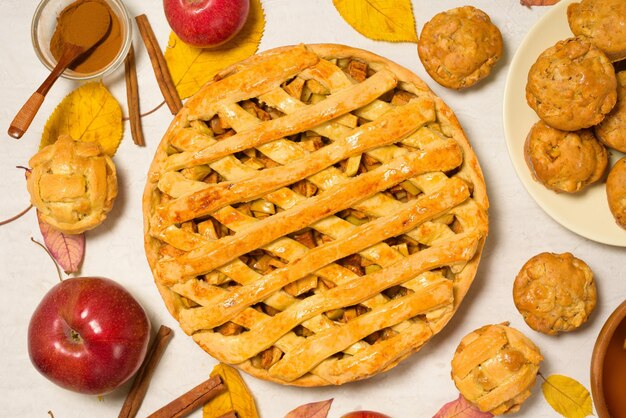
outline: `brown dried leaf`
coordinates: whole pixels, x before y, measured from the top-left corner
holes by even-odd
[[[333,399],[329,399],[327,400],[318,402],[310,403],[302,405],[291,411],[283,418],[326,418],[332,403]]]
[[[77,272],[83,259],[85,246],[85,234],[77,234],[73,235],[65,234],[53,228],[41,219],[39,212],[37,210],[37,217],[39,225],[43,238],[45,246],[53,257],[67,274]]]
[[[520,3],[524,6],[528,7],[535,6],[550,6],[555,4],[559,2],[561,0],[520,0]]]

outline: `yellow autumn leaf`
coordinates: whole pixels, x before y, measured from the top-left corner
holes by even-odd
[[[227,365],[219,363],[211,372],[211,376],[220,375],[224,384],[227,388],[226,391],[209,401],[203,408],[203,418],[217,418],[231,411],[237,412],[237,418],[258,418],[258,414],[254,400],[245,383],[236,369]]]
[[[110,156],[114,155],[122,139],[123,134],[122,111],[119,104],[102,82],[91,82],[82,85],[65,97],[55,109],[45,124],[40,146],[42,148],[55,142],[60,135],[66,134],[78,141],[89,142],[96,142],[100,144],[104,152]]]
[[[196,93],[206,82],[210,81],[217,72],[226,67],[242,60],[256,53],[265,27],[265,19],[260,0],[251,0],[248,20],[240,32],[232,40],[217,48],[209,49],[203,49],[190,46],[182,42],[172,31],[164,55],[174,83],[181,99],[189,97]]]
[[[346,22],[361,34],[371,39],[396,42],[417,42],[417,36],[411,0],[333,0],[335,7]]]
[[[589,391],[581,384],[577,381],[569,377],[561,375],[551,375],[542,383],[542,391],[546,400],[552,407],[556,411],[567,418],[583,418],[593,414],[592,409],[592,400]]]

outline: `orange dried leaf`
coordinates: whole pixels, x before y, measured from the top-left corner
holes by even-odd
[[[459,397],[455,400],[445,404],[432,418],[490,418],[494,416],[490,413],[481,411],[475,406],[467,401],[463,396],[459,394]]]
[[[376,40],[396,42],[417,42],[417,35],[411,0],[332,0],[339,13],[346,22],[361,34],[371,39]]]
[[[283,418],[326,418],[330,409],[333,399],[329,399],[327,400],[318,402],[310,403],[302,405],[291,411]]]
[[[83,259],[85,246],[85,234],[77,234],[73,235],[65,234],[53,228],[41,219],[38,211],[36,212],[40,230],[42,234],[45,246],[56,261],[67,274],[77,272]]]
[[[251,0],[248,20],[242,29],[234,38],[218,48],[203,49],[190,46],[182,42],[172,31],[164,55],[172,78],[181,99],[189,97],[196,93],[203,85],[212,79],[217,72],[226,67],[242,60],[256,53],[265,27],[265,18],[260,0]]]

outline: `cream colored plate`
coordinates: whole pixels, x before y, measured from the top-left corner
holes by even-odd
[[[525,89],[528,72],[540,53],[560,40],[573,36],[568,26],[566,14],[567,6],[576,0],[562,0],[544,15],[527,34],[513,58],[504,91],[504,129],[509,154],[518,176],[529,193],[544,211],[566,228],[586,238],[605,244],[626,247],[626,230],[622,229],[616,224],[608,206],[603,182],[588,187],[581,192],[573,195],[559,194],[549,190],[533,179],[524,159],[524,143],[531,126],[538,120],[538,116],[527,104],[525,98]],[[611,165],[624,155],[612,150]]]

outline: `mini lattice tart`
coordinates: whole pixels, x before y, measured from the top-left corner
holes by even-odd
[[[420,348],[449,321],[474,279],[487,230],[487,195],[478,162],[453,113],[417,76],[392,62],[368,52],[338,45],[312,45],[280,48],[261,53],[222,71],[185,104],[165,134],[152,163],[144,196],[145,241],[147,256],[159,289],[169,310],[199,345],[219,361],[236,365],[254,376],[285,384],[313,386],[343,383],[367,377],[389,369]]]

